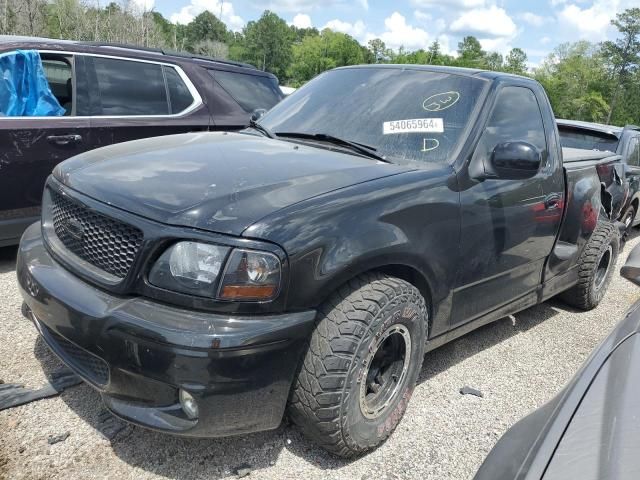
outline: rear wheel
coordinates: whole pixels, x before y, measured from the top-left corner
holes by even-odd
[[[412,393],[422,364],[427,331],[427,311],[425,301],[418,290],[408,282],[381,274],[366,274],[351,281],[332,296],[321,309],[319,319],[295,381],[289,405],[289,415],[305,434],[327,450],[339,456],[348,457],[360,454],[377,446],[389,436],[400,422]]]
[[[611,280],[615,263],[617,259],[619,248],[619,235],[614,225],[609,223],[599,223],[585,247],[579,264],[578,283],[571,289],[563,293],[561,297],[566,303],[583,310],[589,310],[595,308],[600,302],[604,296]]]
[[[634,205],[630,205],[629,207],[623,216],[622,215],[621,222],[625,225],[627,234],[630,231],[633,226],[633,222],[636,216],[636,208]]]

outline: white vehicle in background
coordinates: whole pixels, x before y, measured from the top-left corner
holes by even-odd
[[[297,88],[282,86],[280,86],[280,88],[282,92],[285,96],[288,96],[298,89]]]

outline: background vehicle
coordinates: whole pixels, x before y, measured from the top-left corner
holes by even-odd
[[[253,128],[239,133],[194,133],[116,145],[80,155],[57,166],[45,189],[42,228],[36,224],[25,231],[18,254],[17,273],[27,314],[53,351],[103,394],[106,405],[123,418],[151,428],[189,436],[220,436],[278,427],[285,409],[306,434],[335,455],[352,456],[373,448],[390,435],[404,414],[427,351],[479,327],[559,294],[577,308],[590,309],[600,302],[608,286],[619,245],[618,231],[608,216],[597,166],[611,163],[586,150],[564,166],[554,117],[542,86],[528,78],[476,70],[403,65],[342,68],[321,75],[271,109]]]
[[[621,176],[626,185],[627,191],[621,211],[620,220],[629,228],[636,225],[640,222],[637,214],[639,210],[640,198],[640,127],[629,125],[624,128],[594,123],[561,119],[557,120],[562,146],[582,149],[614,152],[622,156],[622,167]]]
[[[637,454],[640,443],[640,417],[637,413],[637,401],[640,391],[640,302],[637,302],[614,330],[593,353],[576,375],[555,398],[517,423],[500,439],[475,476],[475,480],[556,479],[578,478],[587,480],[610,479],[636,479],[640,471],[640,459]],[[640,286],[640,247],[635,247],[621,271],[622,276]]]
[[[27,225],[39,218],[42,191],[47,177],[59,162],[85,151],[111,144],[148,137],[202,130],[237,130],[247,126],[252,112],[259,108],[269,109],[283,97],[276,77],[245,64],[172,54],[157,50],[56,40],[0,36],[0,55],[20,50],[35,50],[39,52],[50,87],[67,113],[62,117],[0,117],[0,143],[2,147],[0,185],[0,246],[16,244]]]

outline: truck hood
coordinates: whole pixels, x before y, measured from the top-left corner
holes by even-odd
[[[152,138],[92,150],[61,163],[54,171],[54,176],[65,185],[99,201],[162,223],[238,235],[256,221],[278,210],[296,203],[337,189],[406,171],[407,168],[353,155],[241,133],[203,132]]]

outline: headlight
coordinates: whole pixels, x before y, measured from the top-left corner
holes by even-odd
[[[273,299],[278,293],[281,274],[281,265],[278,257],[270,253],[239,249],[235,249],[228,260],[219,290],[218,297],[223,300],[254,301],[264,301]]]
[[[229,247],[224,247],[194,242],[184,241],[176,244],[166,250],[156,262],[149,275],[149,282],[158,287],[199,296],[212,297],[215,293],[214,288],[225,259],[229,251]]]
[[[279,292],[281,273],[281,264],[279,258],[271,253],[240,249],[234,249],[228,256],[230,248],[226,247],[187,241],[177,243],[166,250],[155,263],[149,275],[149,282],[154,286],[183,293],[211,298],[216,296],[215,286],[219,284],[217,291],[217,298],[222,300],[237,301],[271,301]],[[227,256],[229,257],[223,274],[221,275]]]

